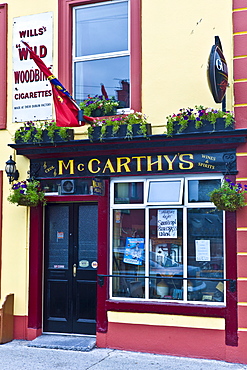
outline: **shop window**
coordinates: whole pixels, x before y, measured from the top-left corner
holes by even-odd
[[[159,202],[160,203],[181,204],[182,200],[182,192],[183,186],[182,188],[183,179],[179,179],[177,180],[155,181],[151,181],[149,182],[148,193],[148,203],[155,203]]]
[[[121,182],[119,183],[115,183],[114,186],[114,203],[117,204],[123,204],[127,203],[134,204],[143,203],[143,183],[141,182],[134,182],[128,183],[130,182],[123,183],[125,182]]]
[[[129,26],[129,0],[115,0],[79,6],[74,8],[74,46],[73,55],[74,87],[74,96],[78,104],[89,96],[101,95],[103,87],[109,97],[113,97],[121,102],[121,108],[129,108],[130,74]]]
[[[215,188],[219,188],[221,184],[221,180],[220,179],[217,179],[213,180],[189,180],[188,183],[188,202],[209,202],[209,192],[213,190]]]
[[[214,187],[220,184],[221,178],[197,178],[190,179],[177,179],[179,178],[161,180],[157,179],[145,179],[141,182],[114,180],[112,184],[113,193],[111,202],[112,212],[112,263],[111,294],[112,298],[127,299],[137,299],[147,300],[198,303],[213,305],[225,304],[225,267],[224,236],[224,212],[217,210],[209,201],[206,194]],[[143,202],[136,204],[125,201],[129,196],[132,183],[143,187]],[[116,188],[125,200],[117,204]],[[154,197],[156,201],[155,205],[149,203],[149,199],[154,202]],[[171,205],[172,202],[181,203]]]
[[[101,84],[103,84],[108,96],[113,96],[121,102],[122,107],[126,107],[128,112],[130,108],[136,111],[141,111],[141,0],[59,0],[58,5],[58,70],[59,78],[69,91],[73,91],[73,95],[78,103],[90,95],[101,95]],[[125,109],[121,108],[120,113]]]

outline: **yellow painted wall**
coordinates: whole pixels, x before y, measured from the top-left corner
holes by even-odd
[[[225,319],[221,318],[205,317],[192,316],[174,315],[163,314],[145,313],[118,312],[110,311],[106,314],[108,314],[108,321],[115,323],[121,323],[141,325],[164,326],[181,327],[198,328],[220,330],[225,330]]]
[[[233,110],[233,87],[232,64],[233,60],[232,51],[232,0],[188,0],[175,0],[171,1],[165,0],[142,0],[142,52],[143,56],[142,65],[142,110],[149,117],[149,121],[154,125],[164,125],[166,116],[173,113],[177,113],[180,108],[193,107],[197,105],[203,105],[209,107],[221,108],[221,104],[215,104],[209,89],[207,81],[207,62],[211,48],[214,43],[214,36],[219,36],[221,40],[224,54],[228,65],[230,86],[227,91],[227,109]],[[163,127],[161,132],[154,133],[164,133]]]
[[[167,0],[142,0],[142,111],[148,116],[148,120],[158,128],[152,133],[164,133],[165,117],[183,107],[198,105],[212,106],[220,108],[219,104],[215,104],[208,87],[206,75],[208,57],[216,35],[220,35],[225,56],[228,63],[230,87],[227,92],[227,108],[231,111],[233,107],[232,90],[232,41],[231,10],[232,2],[228,0],[188,0],[175,0],[171,2]],[[10,186],[4,173],[3,204],[3,228],[1,296],[1,300],[10,292],[15,293],[15,315],[26,315],[28,308],[28,212],[27,207],[17,207],[8,203],[6,199],[8,195]],[[54,73],[57,73],[57,0],[32,1],[28,0],[4,0],[8,5],[8,82],[7,130],[0,131],[0,155],[1,161],[0,170],[4,171],[5,163],[11,153],[14,157],[20,174],[20,179],[27,179],[28,160],[20,156],[15,157],[14,151],[6,145],[12,142],[11,138],[19,125],[12,122],[12,24],[15,17],[52,11],[54,15],[53,19],[54,25]],[[77,129],[78,132],[85,129]]]
[[[29,247],[28,243],[29,239],[29,225],[28,221],[29,215],[29,208],[10,204],[7,200],[10,188],[5,172],[3,178],[3,219],[2,242],[2,263],[1,296],[1,303],[6,295],[11,292],[15,293],[14,308],[15,315],[27,315],[28,309],[28,263]],[[14,150],[7,146],[9,143],[13,143],[12,138],[16,129],[21,125],[12,122],[12,49],[13,45],[12,40],[12,36],[13,18],[27,15],[53,11],[54,37],[54,71],[57,72],[57,0],[51,0],[34,1],[26,0],[6,0],[3,2],[8,4],[8,81],[7,126],[7,130],[0,131],[0,157],[1,159],[0,170],[4,171],[5,163],[11,154],[16,162],[20,175],[19,179],[24,180],[28,177],[27,172],[29,168],[29,162],[24,156],[15,156]]]

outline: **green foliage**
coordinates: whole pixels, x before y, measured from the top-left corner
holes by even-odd
[[[123,115],[101,120],[97,120],[88,127],[88,135],[91,141],[92,135],[94,128],[98,126],[101,127],[100,132],[100,140],[102,141],[106,134],[106,126],[112,126],[112,135],[115,136],[118,132],[121,125],[127,125],[126,136],[127,139],[133,139],[133,124],[139,124],[140,126],[138,133],[138,135],[142,135],[147,138],[147,124],[148,124],[146,116],[139,112],[135,112],[127,115]]]
[[[40,203],[46,204],[44,192],[41,190],[40,186],[40,182],[36,180],[33,180],[33,181],[26,182],[28,181],[23,181],[17,182],[13,184],[11,192],[7,199],[10,203],[11,203],[19,205],[23,205],[33,207],[37,206]]]
[[[210,199],[210,201],[214,203],[217,208],[217,209],[222,210],[233,212],[245,206],[245,198],[244,194],[247,193],[247,187],[245,184],[244,188],[240,183],[236,184],[232,182],[228,179],[227,179],[222,182],[221,188],[215,189],[209,193]]]
[[[88,116],[92,116],[94,111],[97,110],[101,110],[103,115],[115,114],[116,110],[119,105],[119,104],[118,100],[117,102],[114,97],[106,99],[104,96],[95,95],[94,97],[90,97],[90,96],[82,102],[80,104],[80,108],[84,111],[84,115]]]
[[[179,113],[170,115],[165,118],[167,119],[166,132],[167,136],[172,136],[174,133],[174,124],[176,123],[179,127],[178,132],[182,132],[188,127],[189,121],[195,121],[195,128],[197,129],[203,125],[203,121],[205,120],[209,121],[212,125],[212,129],[214,131],[217,118],[225,118],[225,127],[231,126],[234,124],[234,120],[233,113],[229,111],[216,110],[211,108],[206,108],[201,105],[199,106],[195,106],[195,108],[184,108],[180,109]]]
[[[14,139],[15,142],[20,141],[24,143],[30,142],[37,143],[41,143],[43,139],[43,134],[46,130],[51,142],[52,140],[53,143],[56,132],[63,140],[67,140],[69,136],[68,132],[68,128],[64,127],[59,127],[57,126],[55,121],[51,120],[53,121],[35,121],[37,122],[29,121],[24,123],[24,126],[21,127],[15,132]]]

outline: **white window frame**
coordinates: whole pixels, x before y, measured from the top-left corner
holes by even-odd
[[[223,175],[200,175],[177,177],[179,176],[159,177],[141,177],[115,178],[111,180],[110,187],[110,258],[110,275],[113,274],[113,221],[113,210],[120,209],[143,209],[145,212],[145,276],[149,276],[149,210],[160,208],[183,209],[183,246],[182,250],[183,254],[183,278],[187,279],[187,266],[188,268],[187,253],[188,249],[187,242],[187,208],[216,208],[212,202],[198,202],[188,203],[188,180],[204,180],[223,179]],[[182,193],[184,194],[184,199],[183,204],[159,203],[151,204],[147,202],[149,181],[161,181],[176,180],[174,179],[184,180],[183,184],[184,190]],[[184,292],[182,300],[166,300],[149,298],[149,279],[145,279],[145,298],[123,297],[117,297],[112,295],[112,278],[110,278],[109,286],[110,292],[110,299],[121,301],[133,301],[167,303],[174,303],[213,306],[226,306],[226,283],[224,282],[224,302],[196,301],[192,301],[187,299],[187,280],[183,280],[183,286]],[[114,204],[114,183],[144,182],[144,200],[143,204]],[[226,276],[226,252],[225,247],[226,243],[225,238],[225,212],[223,212],[223,250],[224,272],[224,280]]]
[[[80,62],[97,60],[120,57],[125,56],[130,56],[130,0],[110,0],[112,1],[99,2],[91,4],[86,5],[88,4],[73,7],[73,25],[75,25],[76,11],[81,8],[95,7],[124,2],[128,1],[128,16],[129,14],[128,21],[128,49],[123,51],[103,53],[77,57],[75,56],[76,52],[76,42],[75,31],[73,32],[72,53],[72,64],[73,82],[72,91],[75,96],[75,87],[74,80],[75,66],[76,62]],[[130,113],[130,106],[129,108],[119,109],[118,111],[122,113]],[[131,96],[129,96],[129,102],[131,102]],[[131,70],[129,76],[131,79]],[[72,28],[75,30],[75,27]],[[131,86],[131,80],[130,83]],[[131,88],[130,91],[131,93]]]

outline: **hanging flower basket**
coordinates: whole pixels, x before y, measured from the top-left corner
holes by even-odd
[[[25,181],[21,181],[14,184],[13,184],[12,188],[11,193],[7,198],[9,202],[14,204],[24,206],[35,207],[41,203],[46,204],[44,192],[41,190],[39,181],[34,180],[29,182]]]
[[[28,198],[26,195],[23,195],[23,197],[22,195],[18,201],[18,205],[25,206],[35,207],[36,206],[39,204],[39,201],[32,201],[29,199]]]
[[[243,189],[243,187],[240,183],[236,184],[235,184],[228,179],[224,180],[220,188],[219,189],[215,189],[211,192],[209,194],[211,203],[212,201],[217,208],[217,209],[226,211],[233,212],[245,206],[245,198],[244,194],[247,193],[247,185],[245,185]]]

